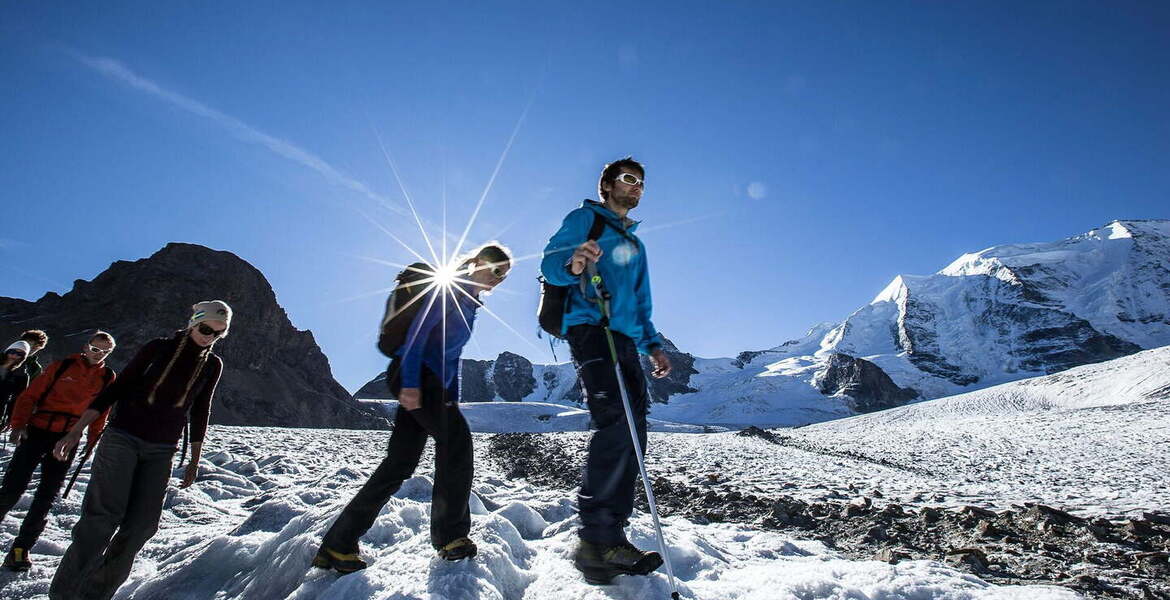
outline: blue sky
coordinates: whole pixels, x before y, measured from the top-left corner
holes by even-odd
[[[630,153],[647,165],[647,193],[636,212],[649,251],[657,326],[686,352],[713,357],[775,346],[821,321],[838,321],[869,300],[898,273],[933,273],[961,254],[1000,243],[1055,240],[1086,231],[1115,218],[1170,218],[1170,9],[1165,2],[771,3],[411,3],[114,3],[79,8],[52,3],[6,3],[0,10],[0,185],[7,209],[0,223],[0,295],[34,299],[96,275],[115,260],[146,257],[170,241],[187,241],[234,252],[264,271],[296,326],[313,330],[341,383],[354,390],[385,366],[373,343],[384,295],[353,298],[388,286],[397,270],[366,259],[406,262],[412,257],[370,220],[418,248],[425,247],[379,146],[380,135],[420,213],[435,232],[444,220],[457,236],[483,197],[469,242],[500,238],[522,256],[537,254],[566,212],[593,195],[601,164]],[[484,316],[464,356],[487,359],[506,349],[549,362],[546,340],[535,338],[536,260],[523,261],[487,305],[521,335]]]

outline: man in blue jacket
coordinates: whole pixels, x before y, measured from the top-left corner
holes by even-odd
[[[368,566],[359,556],[358,541],[372,526],[382,508],[416,468],[429,435],[435,438],[435,472],[433,481],[430,538],[440,557],[452,561],[475,556],[478,548],[468,537],[471,524],[469,502],[473,471],[473,447],[469,427],[458,406],[459,394],[458,376],[461,352],[471,335],[481,294],[502,282],[511,267],[512,257],[506,247],[494,243],[483,246],[461,265],[455,280],[417,299],[421,307],[415,315],[405,341],[388,369],[388,383],[399,404],[386,457],[325,534],[312,565],[349,574]]]
[[[546,247],[540,271],[549,283],[570,288],[561,331],[568,341],[596,431],[590,441],[578,502],[581,526],[573,563],[590,583],[606,584],[619,574],[647,575],[663,564],[659,553],[639,550],[626,539],[624,529],[633,510],[637,460],[626,419],[599,304],[592,287],[581,283],[588,264],[595,264],[611,297],[609,321],[641,444],[645,448],[649,395],[638,353],[650,355],[654,378],[666,377],[672,368],[650,316],[652,304],[645,246],[634,233],[638,224],[627,216],[637,206],[644,190],[644,167],[630,157],[605,165],[598,184],[600,203],[589,200],[568,214]],[[595,240],[589,239],[598,217],[605,223]]]

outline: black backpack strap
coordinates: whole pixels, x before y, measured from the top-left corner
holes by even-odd
[[[58,368],[49,384],[38,400],[36,406],[39,406],[44,403],[52,389],[63,374],[72,364],[74,359],[72,357],[61,360],[61,364]]]
[[[110,367],[106,366],[107,367],[103,367],[103,373],[102,377],[103,383],[102,387],[99,393],[104,392],[107,387],[109,386],[115,375],[115,373]]]
[[[587,235],[587,241],[597,241],[601,236],[608,222],[601,214],[594,212],[594,219],[590,229]],[[582,297],[587,297],[587,284],[585,270],[579,276],[579,280],[578,284]]]
[[[587,241],[595,241],[599,239],[603,232],[606,224],[606,220],[601,214],[594,212],[594,219],[587,236]]]

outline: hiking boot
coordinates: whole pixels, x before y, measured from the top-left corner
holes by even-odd
[[[581,540],[574,553],[573,560],[574,566],[581,572],[588,583],[596,585],[608,585],[616,575],[646,575],[654,571],[664,563],[660,553],[640,550],[628,542],[612,546],[605,546]]]
[[[32,565],[27,550],[19,547],[13,547],[7,555],[4,560],[3,566],[13,571],[26,571],[30,569]]]
[[[312,562],[312,566],[323,569],[333,569],[342,574],[347,574],[364,569],[368,566],[366,562],[361,559],[357,553],[340,553],[322,546],[318,551]]]
[[[476,556],[478,552],[477,546],[468,537],[461,537],[441,547],[437,548],[438,556],[449,561],[455,561]]]

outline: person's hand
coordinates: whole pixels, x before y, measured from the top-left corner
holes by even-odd
[[[10,435],[9,439],[10,443],[15,445],[19,445],[23,440],[27,438],[27,432],[25,428],[13,428]]]
[[[660,347],[654,349],[650,355],[650,360],[653,367],[651,374],[652,377],[659,379],[666,377],[672,371],[672,365],[670,360],[666,353]]]
[[[602,250],[595,240],[588,240],[575,249],[570,262],[570,272],[574,275],[580,275],[585,269],[589,262],[596,263],[600,258],[602,254]]]
[[[419,388],[402,388],[398,395],[399,404],[408,411],[417,409],[421,407],[421,394]]]
[[[199,465],[197,460],[192,460],[186,467],[182,480],[179,486],[181,488],[186,488],[191,486],[195,482],[198,475],[198,469]]]
[[[68,460],[72,449],[78,444],[82,432],[70,430],[55,446],[53,452],[54,457],[58,460],[63,462]]]

